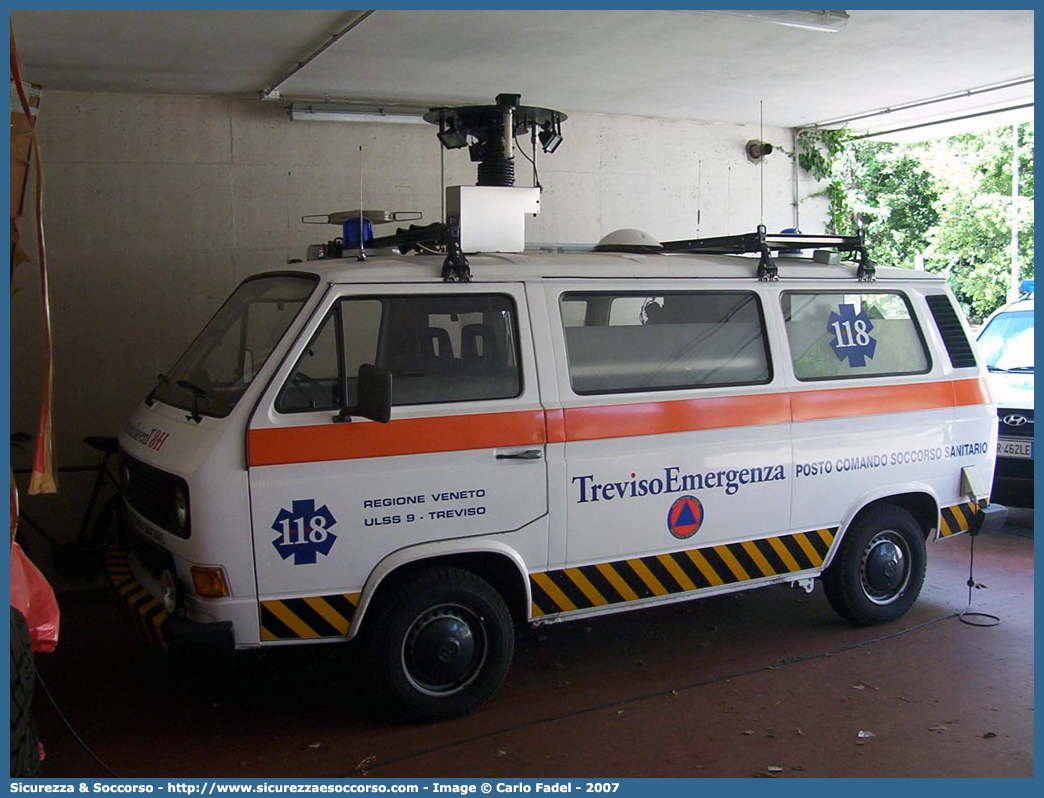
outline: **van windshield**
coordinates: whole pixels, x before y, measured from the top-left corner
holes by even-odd
[[[150,397],[196,414],[217,417],[228,416],[316,287],[317,277],[290,275],[276,275],[246,280],[228,299],[168,373],[163,375]]]
[[[1034,362],[1034,318],[1032,309],[999,313],[981,333],[978,339],[978,346],[990,371],[1033,372]]]

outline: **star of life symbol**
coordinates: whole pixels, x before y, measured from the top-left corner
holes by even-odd
[[[271,527],[278,534],[272,543],[284,561],[293,555],[295,565],[315,564],[320,553],[327,557],[337,537],[329,529],[337,523],[326,505],[316,509],[314,499],[294,500],[290,510],[282,508]]]
[[[875,327],[863,309],[857,315],[854,305],[841,303],[837,312],[831,312],[826,329],[833,335],[830,345],[840,361],[848,358],[849,366],[854,368],[865,367],[867,359],[872,359],[875,353],[877,341],[869,333]]]

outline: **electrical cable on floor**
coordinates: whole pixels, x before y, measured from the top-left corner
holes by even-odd
[[[991,627],[999,625],[1001,621],[999,617],[991,614],[971,611],[973,589],[983,586],[975,582],[973,575],[974,565],[974,545],[978,533],[973,533],[969,536],[971,541],[970,548],[969,577],[967,581],[968,591],[968,604],[966,609],[958,615],[958,619],[963,623],[974,626],[983,627]]]
[[[47,686],[38,670],[34,667],[37,680],[57,714],[70,732],[83,749],[89,754],[91,758],[112,777],[119,778],[121,777],[114,771],[99,758],[76,731],[70,722],[61,710]]]
[[[958,616],[956,612],[930,620],[909,628],[824,652],[802,655],[777,661],[774,665],[761,666],[742,671],[714,677],[668,690],[659,690],[544,717],[512,726],[441,744],[368,765],[367,770],[368,774],[383,767],[463,745],[495,737],[520,730],[581,716],[611,708],[620,707],[657,697],[675,696],[681,693],[735,679],[755,675],[769,671],[862,648],[911,633]]]

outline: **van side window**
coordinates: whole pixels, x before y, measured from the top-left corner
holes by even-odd
[[[359,365],[367,362],[392,371],[392,399],[395,406],[511,398],[521,394],[516,312],[510,296],[464,294],[454,295],[364,297],[342,299],[335,305],[298,363],[277,400],[276,409],[284,413],[335,409],[356,404],[356,382]]]
[[[667,292],[654,296],[636,293],[565,293],[560,301],[571,385],[576,394],[618,393],[766,383],[772,380],[772,371],[765,338],[765,326],[758,297],[752,292],[706,292]]]
[[[343,406],[342,397],[345,384],[345,372],[342,367],[343,334],[342,303],[337,303],[323,321],[319,329],[301,356],[290,378],[284,386],[276,402],[277,411],[287,413],[338,409]],[[370,305],[376,305],[379,313],[379,303],[371,301]]]
[[[867,292],[784,292],[781,299],[787,335],[796,378],[800,380],[823,380],[924,373],[930,370],[930,361],[923,338],[906,298],[899,293]]]
[[[377,352],[377,364],[392,371],[392,403],[396,405],[414,405],[470,401],[482,399],[509,399],[523,392],[518,355],[518,325],[514,304],[510,297],[497,294],[443,294],[435,296],[390,297],[383,300],[385,311]]]

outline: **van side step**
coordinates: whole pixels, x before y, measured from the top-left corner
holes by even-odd
[[[823,564],[838,532],[838,526],[805,532],[669,553],[530,574],[533,618],[675,594],[820,568]]]

